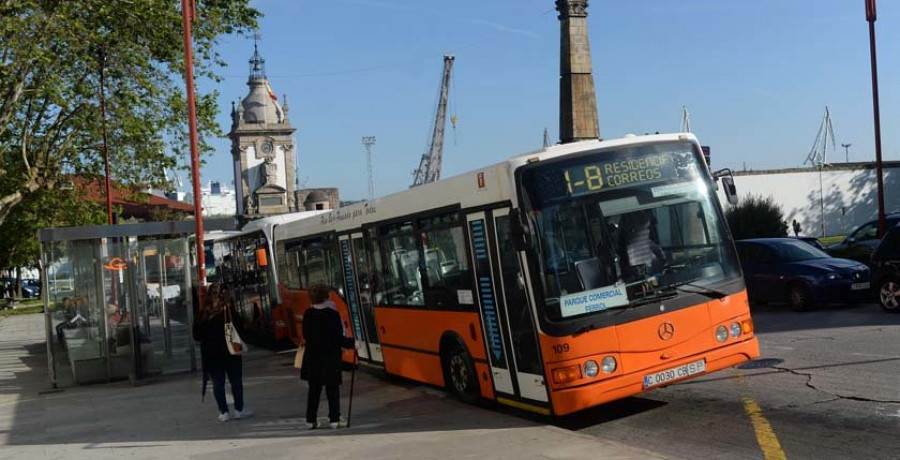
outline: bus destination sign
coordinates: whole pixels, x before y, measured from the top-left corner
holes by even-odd
[[[671,153],[655,153],[646,155],[634,156],[629,158],[595,162],[569,167],[562,169],[569,196],[578,196],[597,192],[604,189],[633,186],[645,183],[679,178],[679,171],[675,164]]]

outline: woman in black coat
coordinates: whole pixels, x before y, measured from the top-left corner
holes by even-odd
[[[213,383],[213,392],[220,413],[219,420],[223,422],[252,416],[253,412],[244,408],[242,377],[242,359],[240,355],[232,355],[228,350],[225,336],[226,308],[230,317],[234,322],[234,308],[227,300],[219,284],[211,284],[207,290],[202,309],[195,319],[193,330],[195,340],[201,341],[201,359],[203,371],[203,392],[205,393],[207,379],[211,379]],[[225,383],[226,377],[230,381],[234,403],[234,413],[229,412],[225,392]]]
[[[341,317],[329,299],[329,287],[319,284],[311,287],[309,293],[312,306],[303,314],[302,333],[305,346],[301,368],[301,379],[309,381],[309,390],[306,414],[307,428],[316,429],[319,400],[324,386],[329,404],[329,419],[331,428],[338,428],[340,420],[340,391],[342,368],[342,348],[353,348],[352,341],[345,338]]]

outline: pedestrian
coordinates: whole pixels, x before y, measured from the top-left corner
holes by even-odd
[[[798,237],[800,232],[802,232],[802,229],[800,223],[794,219],[792,222],[792,228],[796,238],[797,237]]]
[[[252,416],[253,412],[244,408],[242,376],[242,359],[240,355],[233,355],[229,352],[226,342],[225,332],[226,314],[234,318],[234,308],[222,291],[221,285],[213,283],[209,286],[202,307],[195,321],[193,330],[195,339],[201,341],[201,358],[203,373],[202,395],[206,390],[206,382],[211,379],[213,383],[213,391],[219,412],[219,420],[224,422],[234,419],[240,419]],[[229,411],[225,391],[226,376],[230,383],[234,402],[234,412]]]
[[[310,287],[309,293],[312,306],[303,314],[302,333],[305,349],[301,366],[301,379],[308,381],[309,387],[306,412],[306,424],[309,429],[318,428],[318,407],[323,387],[325,388],[329,409],[328,415],[330,428],[338,428],[340,424],[340,388],[342,377],[342,348],[354,348],[353,340],[345,337],[342,319],[329,298],[330,288],[320,283]]]

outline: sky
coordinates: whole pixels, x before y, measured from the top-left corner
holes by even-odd
[[[261,11],[259,50],[266,61],[266,74],[279,100],[287,93],[299,160],[299,179],[303,187],[339,187],[342,200],[363,199],[368,193],[365,150],[360,138],[375,135],[374,170],[377,197],[407,188],[431,137],[444,54],[455,54],[449,111],[459,119],[455,130],[448,125],[444,148],[442,178],[462,173],[540,148],[545,127],[554,143],[558,140],[559,24],[553,0],[456,0],[449,2],[410,0],[257,0],[250,3]],[[702,143],[711,147],[713,168],[764,169],[802,166],[814,142],[827,104],[831,111],[837,150],[828,152],[828,162],[845,161],[844,143],[850,143],[849,161],[875,160],[868,25],[863,0],[591,0],[588,19],[601,137],[612,140],[630,133],[677,132],[685,105],[690,112],[692,129]],[[900,160],[900,60],[900,2],[879,1],[877,32],[883,159]],[[227,36],[217,49],[230,65],[218,71],[225,77],[221,83],[199,82],[201,91],[219,90],[221,103],[220,126],[229,131],[231,102],[245,96],[253,37]],[[213,139],[216,150],[201,171],[204,184],[216,179],[231,185],[233,178],[229,139]]]

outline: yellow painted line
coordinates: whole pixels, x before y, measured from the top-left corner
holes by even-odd
[[[501,397],[497,397],[496,399],[498,403],[524,410],[548,416],[551,414],[549,409],[533,405],[522,402],[516,401]]]
[[[776,435],[767,419],[764,416],[761,409],[756,401],[748,397],[743,397],[744,407],[751,420],[756,436],[759,445],[764,454],[765,460],[787,460],[783,451]]]

